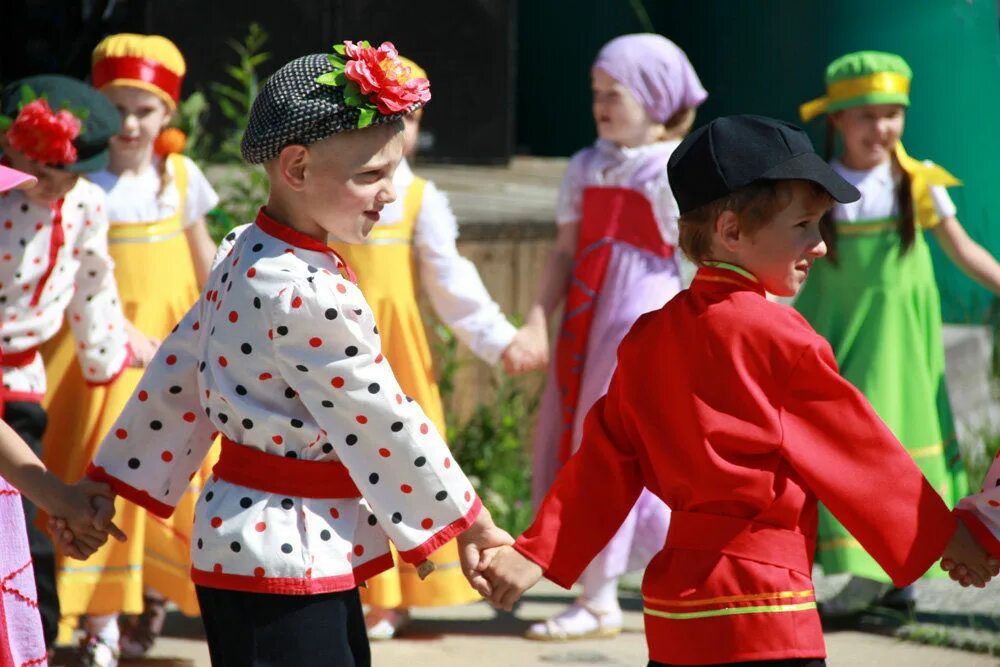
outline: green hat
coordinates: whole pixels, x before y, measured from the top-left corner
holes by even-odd
[[[36,162],[76,173],[87,173],[103,169],[108,163],[108,142],[120,129],[121,119],[117,110],[109,100],[94,88],[76,79],[58,75],[40,75],[22,79],[9,84],[0,91],[0,129],[6,132],[11,146]]]
[[[876,51],[859,51],[842,56],[833,61],[826,69],[826,95],[801,105],[800,114],[805,123],[823,113],[829,113],[851,107],[872,104],[898,104],[909,106],[909,90],[912,71],[904,59],[896,54]]]

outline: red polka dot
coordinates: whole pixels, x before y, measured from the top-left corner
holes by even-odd
[[[174,457],[171,451],[163,451],[161,454],[161,459],[165,462],[170,462],[172,461]]]
[[[400,488],[401,492],[405,494],[410,494],[413,490],[411,486],[407,484],[403,484]]]
[[[391,451],[386,448],[380,448],[379,451],[380,456],[384,458],[389,458],[391,455]]]
[[[272,437],[272,441],[277,445],[281,445],[283,442],[283,437],[279,435],[276,435]]]
[[[343,284],[337,284],[336,288],[341,294],[346,293],[347,289],[346,288]]]
[[[176,355],[171,354],[166,357],[165,362],[168,365],[173,365],[176,363],[177,359]]]
[[[1000,506],[1000,502],[999,502],[995,500],[989,500],[988,503],[991,507],[996,507]]]
[[[272,374],[266,372],[259,375],[259,380],[262,381],[266,381],[272,379]]]
[[[260,578],[264,577],[265,573],[265,571],[263,567],[257,567],[254,570],[254,572],[255,576]]]
[[[273,340],[273,330],[269,329],[267,334],[269,339],[272,340]]]
[[[120,428],[116,430],[115,434],[118,439],[122,439],[123,440],[127,438],[128,436],[128,432],[124,429]]]
[[[421,434],[427,434],[429,430],[428,426],[426,423],[421,425],[419,428]]]
[[[235,323],[237,322],[239,317],[237,312],[232,310],[229,314],[228,318],[231,323]]]
[[[321,346],[322,345],[322,341],[319,337],[314,337],[309,340],[309,344],[313,347],[316,348]]]
[[[446,469],[451,467],[451,460],[450,458],[446,458],[444,461],[444,466]]]
[[[338,376],[331,379],[331,385],[335,388],[342,388],[344,385],[344,379]]]
[[[193,423],[196,419],[196,415],[192,412],[186,412],[183,416],[184,421],[188,422],[189,423]]]
[[[222,519],[221,518],[216,516],[211,519],[210,524],[213,528],[217,528],[221,527],[222,523]]]
[[[400,394],[396,394],[396,401],[398,404],[402,404],[403,400],[403,396]]]
[[[218,360],[219,365],[223,367],[227,367],[228,363],[227,359],[223,356],[220,356]]]
[[[222,563],[217,563],[213,566],[213,570],[216,574],[220,574],[223,572],[223,568],[221,564]]]
[[[12,228],[13,224],[11,220],[6,220],[3,225],[5,229],[9,229],[8,230]]]
[[[433,521],[429,518],[426,518],[422,520],[421,524],[422,528],[426,529],[430,529],[433,525]]]
[[[257,522],[255,525],[255,530],[258,532],[264,532],[266,529],[266,523],[262,521],[261,522]]]
[[[138,392],[138,397],[139,401],[144,402],[148,400],[148,393],[144,390],[142,390]]]
[[[247,271],[246,276],[249,278],[253,278],[256,274],[256,269],[252,267]]]
[[[467,502],[471,501],[472,495],[471,497],[471,492],[467,491],[466,491],[464,495],[464,497]]]
[[[375,363],[381,363],[384,359],[383,353],[379,353],[375,359]]]
[[[340,518],[340,514],[337,508],[330,508],[330,514],[333,519],[338,519]]]
[[[353,548],[353,553],[358,556],[362,556],[364,553],[364,547],[361,545],[355,545],[354,550]]]
[[[295,309],[299,308],[302,304],[302,300],[299,296],[294,297],[294,298],[291,303],[291,307]]]
[[[360,415],[356,416],[356,421],[360,424],[366,424],[368,421],[367,417],[363,415]]]

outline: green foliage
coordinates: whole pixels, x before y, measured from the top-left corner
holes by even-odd
[[[184,154],[197,162],[206,162],[212,159],[211,136],[205,131],[205,124],[209,111],[209,101],[203,92],[197,90],[178,104],[177,111],[171,124],[185,133],[186,139]]]
[[[218,82],[211,84],[214,102],[229,123],[230,129],[223,138],[219,147],[219,158],[241,162],[240,141],[248,120],[251,107],[262,83],[257,71],[260,66],[271,58],[271,53],[263,50],[269,38],[265,30],[255,22],[249,25],[248,32],[242,41],[228,40],[229,47],[237,54],[239,61],[237,65],[226,66],[225,70],[229,78],[228,82]]]
[[[454,411],[449,411],[447,421],[447,440],[458,463],[467,475],[497,524],[512,534],[520,534],[529,524],[533,514],[531,503],[531,467],[523,445],[529,436],[538,399],[537,392],[526,392],[510,377],[504,374],[495,379],[496,400],[488,404],[479,404],[468,419],[460,422],[454,417]],[[457,340],[448,328],[439,324],[434,328],[439,340],[439,387],[446,405],[455,391],[454,375],[463,363],[457,357]]]

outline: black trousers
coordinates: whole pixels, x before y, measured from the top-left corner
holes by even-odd
[[[358,589],[317,595],[285,595],[243,592],[196,586],[213,667],[371,667],[370,651]]]
[[[33,566],[44,639],[47,647],[52,647],[56,638],[60,616],[60,609],[56,586],[55,569],[55,553],[53,543],[46,532],[36,527],[37,507],[22,495],[28,537],[30,554],[33,561]],[[3,418],[14,431],[24,439],[38,457],[42,458],[42,438],[47,425],[47,414],[40,404],[31,402],[9,402],[4,405]]]
[[[730,663],[722,663],[701,665],[704,667],[825,667],[827,662],[823,659],[817,658],[798,658],[794,659],[769,660],[761,661],[749,661]],[[649,661],[648,667],[679,667],[668,663]]]

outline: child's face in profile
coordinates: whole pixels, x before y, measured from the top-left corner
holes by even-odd
[[[147,150],[170,121],[171,113],[166,104],[154,93],[133,86],[111,86],[102,91],[115,106],[121,115],[121,126],[119,132],[110,141],[110,150],[118,155]]]
[[[803,285],[814,261],[828,252],[820,233],[819,221],[829,206],[829,199],[820,195],[807,183],[800,181],[786,181],[782,186],[788,188],[791,196],[788,205],[763,227],[750,234],[742,233],[733,248],[735,262],[755,275],[767,291],[778,296],[794,296]]]
[[[903,132],[905,123],[905,107],[897,104],[883,104],[879,105],[866,105],[844,109],[831,114],[830,119],[843,138],[845,149],[841,159],[848,168],[863,170],[871,169],[889,160]]]
[[[301,202],[309,217],[324,232],[345,243],[362,243],[379,219],[381,209],[397,197],[391,179],[402,157],[404,134],[399,123],[390,123],[355,131],[350,131],[335,135],[308,147],[310,156],[304,179]]]
[[[4,154],[9,160],[12,168],[29,174],[37,178],[37,185],[24,191],[26,198],[37,205],[48,207],[64,197],[75,185],[80,175],[60,169],[43,165],[26,157],[21,153],[11,148],[6,142],[1,142]]]
[[[633,147],[647,144],[654,140],[662,126],[651,119],[640,103],[628,89],[610,75],[600,69],[594,68],[592,72],[592,110],[598,135],[602,139],[616,143],[620,146]]]

